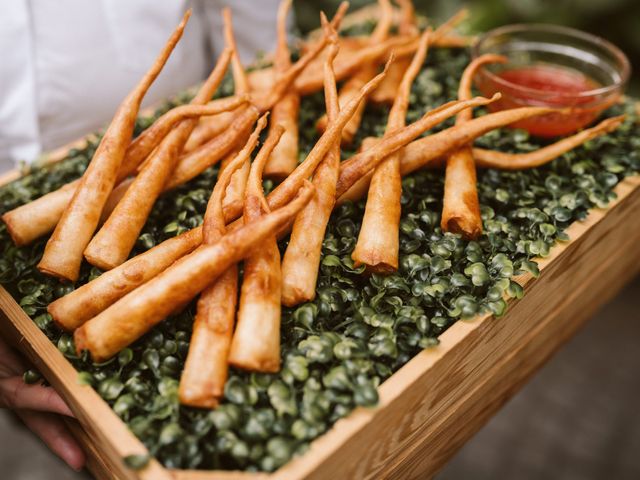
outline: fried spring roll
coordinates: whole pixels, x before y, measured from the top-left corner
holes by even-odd
[[[470,120],[462,125],[457,125],[417,140],[407,145],[403,151],[401,166],[402,173],[407,174],[425,166],[434,161],[444,157],[450,152],[464,145],[469,144],[479,137],[492,130],[503,127],[528,118],[551,113],[564,111],[556,108],[546,107],[521,107],[488,114],[481,117]]]
[[[244,369],[263,372],[277,372],[280,367],[280,350],[281,284],[280,255],[277,244],[276,231],[270,236],[264,238],[259,247],[244,260],[244,272],[240,295],[237,323],[231,344],[228,360],[231,365]],[[245,226],[249,226],[269,212],[262,186],[262,173],[265,165],[283,133],[284,129],[280,125],[270,128],[269,136],[252,164],[245,194],[244,213],[243,218]]]
[[[446,166],[441,227],[443,231],[461,234],[465,239],[476,239],[482,232],[482,220],[480,214],[480,208],[476,185],[476,170],[471,145],[466,145],[449,154],[446,161]],[[478,57],[469,64],[463,73],[459,86],[458,95],[459,100],[465,100],[471,98],[472,81],[479,67],[491,63],[504,63],[507,59],[502,56],[489,54]],[[471,111],[463,111],[457,115],[456,125],[461,125],[473,118]]]
[[[147,160],[135,179],[102,227],[86,248],[84,254],[89,263],[102,269],[107,270],[121,264],[126,260],[140,233],[156,200],[162,191],[177,163],[184,144],[195,127],[197,119],[184,120],[169,133]],[[204,105],[209,101],[223,79],[231,58],[232,50],[225,49],[218,60],[217,64],[191,103],[195,105]]]
[[[405,72],[411,63],[410,57],[402,57],[396,63],[385,80],[376,91],[371,94],[371,101],[375,103],[380,103],[393,104],[396,97],[397,89],[401,82]],[[398,0],[401,9],[398,30],[399,35],[412,36],[416,36],[418,32],[416,21],[414,6],[411,0]],[[430,40],[430,45],[449,46],[443,44],[447,38],[448,32],[464,19],[467,15],[467,10],[461,10],[440,26],[433,33]]]
[[[326,43],[326,39],[318,44],[314,49],[305,54],[280,77],[277,84],[266,94],[253,99],[253,104],[239,115],[224,133],[212,139],[181,159],[166,187],[167,190],[182,184],[198,175],[228,154],[250,130],[252,126],[261,114],[271,109],[291,85],[301,72],[320,52]]]
[[[180,403],[194,407],[211,408],[216,407],[224,390],[228,372],[227,358],[233,330],[236,311],[238,272],[237,265],[234,264],[219,276],[217,280],[203,291],[197,303],[197,311],[185,367],[180,380],[179,393]],[[222,200],[233,173],[242,166],[250,164],[250,156],[258,142],[260,132],[266,124],[266,117],[263,116],[246,144],[221,173],[208,203],[203,225],[203,245],[213,245],[226,233],[222,204]]]
[[[250,92],[248,80],[237,52],[237,47],[233,33],[232,20],[232,14],[230,8],[225,7],[222,12],[224,27],[223,31],[226,47],[232,49],[234,53],[231,60],[231,66],[234,82],[234,95],[247,94]],[[188,153],[221,133],[230,125],[234,118],[231,114],[224,113],[214,117],[202,119],[192,133],[183,150]]]
[[[357,107],[360,101],[374,89],[385,76],[388,67],[393,61],[393,56],[388,62],[384,70],[362,88],[359,95],[342,108],[336,122],[331,124],[316,143],[303,162],[280,184],[268,195],[267,200],[270,209],[278,208],[288,202],[300,187],[303,181],[311,176],[332,146],[336,136],[342,129]],[[225,218],[229,222],[239,217],[242,211],[225,211]]]
[[[99,362],[108,359],[138,339],[175,310],[175,306],[186,304],[231,266],[252,253],[257,246],[289,222],[310,199],[313,193],[313,186],[306,181],[295,199],[285,206],[262,217],[249,224],[227,233],[215,244],[201,247],[174,264],[159,275],[128,294],[77,329],[74,334],[75,344],[78,352],[85,350],[89,351],[94,361]]]
[[[395,98],[398,86],[401,82],[403,77],[411,62],[411,58],[404,57],[397,60],[380,86],[371,95],[370,100],[374,103],[387,103],[392,104]],[[416,25],[415,11],[412,0],[397,0],[400,7],[400,19],[398,27],[398,34],[406,36],[414,36],[418,34],[418,29]]]
[[[357,95],[359,91],[365,83],[375,76],[378,70],[378,66],[376,62],[371,62],[364,65],[348,80],[344,84],[339,93],[339,102],[341,107],[352,98]],[[393,9],[389,0],[378,0],[380,8],[380,18],[370,38],[370,45],[377,45],[386,40],[393,20]],[[342,130],[342,145],[350,145],[359,129],[366,104],[366,97],[360,104],[349,121]],[[327,115],[323,115],[318,121],[316,126],[319,132],[323,132],[327,126]]]
[[[80,182],[78,179],[37,199],[10,211],[2,215],[2,220],[7,224],[9,232],[15,244],[21,246],[28,244],[53,230],[63,214]],[[233,109],[247,102],[249,97],[243,96],[236,96],[227,99],[217,100],[205,106],[193,105],[187,105],[174,108],[159,118],[144,132],[129,145],[116,179],[117,184],[133,173],[137,167],[157,145],[173,126],[182,119],[214,114],[218,112]],[[110,195],[103,210],[103,215],[112,199]]]
[[[108,196],[113,188],[127,148],[130,144],[137,115],[143,97],[162,69],[173,49],[181,37],[192,10],[188,10],[183,19],[170,38],[153,65],[138,84],[127,96],[117,110],[74,194],[46,246],[43,256],[37,268],[44,273],[65,280],[74,281],[78,278],[83,252],[90,241],[99,221],[101,213]]]
[[[247,164],[238,168],[232,177],[222,202],[224,209],[241,209],[243,202],[246,183],[251,165]],[[240,151],[234,148],[234,151],[222,160],[220,170],[224,171]]]
[[[143,160],[149,155],[174,126],[183,120],[191,118],[214,118],[220,115],[232,115],[236,114],[235,110],[249,102],[249,94],[239,94],[231,97],[214,100],[205,105],[199,105],[189,104],[176,107],[170,110],[155,121],[149,128],[144,131],[133,141],[128,148],[119,173],[118,178],[121,179],[134,173]]]
[[[225,42],[228,47],[234,49],[234,55],[232,59],[232,71],[236,91],[248,92],[250,90],[246,73],[237,53],[237,49],[233,26],[231,11],[229,8],[224,8],[223,13]],[[232,176],[223,199],[223,205],[235,205],[241,207],[244,200],[244,192],[246,185],[250,167],[249,163],[244,163]],[[240,151],[240,147],[237,148],[221,161],[222,172],[234,158],[236,154]],[[239,139],[238,144],[243,143],[249,136],[248,132]]]
[[[408,48],[408,50],[403,50],[401,53],[405,55],[411,54],[417,46],[410,38],[398,37],[393,37],[379,44],[366,46],[350,57],[342,59],[338,57],[334,65],[334,71],[336,76],[336,80],[340,81],[352,75],[364,65],[374,62],[379,62],[383,59],[389,57],[389,51],[397,55],[399,48]],[[303,96],[317,91],[323,88],[323,75],[321,69],[323,65],[316,66],[315,64],[308,68],[304,69],[295,81],[294,85],[299,94]]]
[[[391,133],[378,142],[370,149],[354,156],[342,163],[340,174],[337,185],[337,196],[339,197],[349,189],[357,180],[379,164],[385,158],[414,140],[423,133],[464,109],[487,105],[500,98],[500,94],[495,94],[490,100],[481,96],[468,101],[455,101],[449,102],[427,112],[417,121],[395,132]]]
[[[355,265],[365,265],[370,272],[390,273],[397,270],[399,251],[399,227],[401,211],[401,196],[400,151],[396,151],[376,167],[370,184],[364,216],[356,245],[352,255]],[[418,49],[404,75],[398,90],[396,99],[389,114],[386,130],[386,135],[405,127],[411,87],[425,60],[431,31],[427,30],[423,35]]]
[[[77,179],[52,192],[46,194],[32,201],[5,213],[2,218],[15,245],[20,246],[28,245],[38,238],[52,231],[64,213],[82,180]]]
[[[346,122],[355,108],[358,99],[355,99],[341,111],[335,124],[332,123],[316,144],[303,163],[267,197],[267,202],[270,209],[274,210],[282,207],[290,201],[302,185],[314,172],[319,164],[325,157]],[[132,281],[138,275],[129,275],[127,266],[137,272],[135,266],[141,255],[131,259],[124,264],[102,275],[88,285],[103,279],[112,278],[111,282],[100,283],[105,289],[99,290],[101,295],[117,300],[130,291],[125,288],[121,288],[121,285],[134,285],[133,288],[141,284]],[[170,264],[177,259],[171,256],[174,247],[169,240],[155,247],[143,255],[151,255],[152,251],[155,258],[171,257]],[[190,244],[191,240],[199,245],[202,241],[202,227],[197,227],[192,230],[171,240],[182,240],[187,244],[184,248],[188,250],[193,248]],[[362,95],[374,89],[384,77],[384,71],[366,85]],[[224,211],[226,223],[237,218],[243,211]],[[237,222],[233,224],[237,229],[243,222]],[[93,294],[88,293],[87,299]],[[156,270],[152,276],[157,274]],[[145,281],[150,277],[145,277]]]
[[[315,195],[297,216],[292,228],[291,236],[283,258],[282,267],[283,284],[282,289],[282,303],[287,306],[293,306],[315,298],[316,286],[323,240],[327,224],[335,202],[335,190],[340,164],[340,141],[336,139],[333,146],[315,171],[312,182],[315,188]],[[337,34],[332,39],[325,62],[325,102],[329,124],[336,121],[340,111],[335,78],[332,65],[338,51]]]
[[[563,154],[598,136],[610,133],[619,127],[625,120],[625,115],[607,118],[594,126],[534,151],[526,153],[508,153],[478,148],[473,148],[473,156],[478,167],[483,168],[491,168],[507,170],[515,170],[535,168],[546,164]]]
[[[291,173],[296,167],[298,163],[298,116],[300,104],[300,96],[294,89],[284,94],[282,98],[273,106],[270,125],[281,125],[285,129],[280,141],[275,148],[264,169],[264,176],[281,180]],[[274,61],[274,75],[280,75],[291,65],[290,54],[287,42],[286,19],[291,6],[291,0],[282,0],[278,10],[277,27],[277,44]]]
[[[61,328],[68,331],[74,330],[101,312],[131,291],[162,272],[177,260],[192,251],[202,243],[202,230],[197,228],[167,240],[145,252],[132,258],[123,264],[105,273],[61,298],[51,303],[47,308],[55,323]]]
[[[471,120],[464,125],[455,126],[411,142],[403,149],[400,167],[403,176],[421,168],[434,164],[452,151],[470,142],[492,130],[503,127],[520,120],[559,111],[557,109],[545,107],[524,107],[488,114],[476,119]],[[337,195],[339,204],[348,201],[355,201],[359,199],[361,194],[367,191],[371,176],[370,170],[377,165],[379,155],[372,155],[375,147],[351,158],[342,164],[341,169],[342,183],[339,178]],[[352,160],[360,165],[349,164]]]
[[[273,67],[268,67],[253,71],[247,76],[252,90],[259,91],[266,91],[272,88],[275,80],[276,80],[273,71]],[[349,7],[349,1],[342,1],[338,7],[330,23],[331,27],[336,30],[338,29]],[[323,40],[312,42],[306,42],[300,52],[304,55],[317,48],[319,43],[325,41]],[[317,62],[321,55],[317,55],[305,68],[309,68],[315,62]],[[319,63],[323,63],[321,59]]]

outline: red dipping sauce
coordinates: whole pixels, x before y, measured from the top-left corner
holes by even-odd
[[[532,106],[556,107],[565,111],[531,118],[511,125],[512,127],[526,129],[533,135],[543,137],[553,137],[569,135],[593,122],[601,112],[616,102],[622,94],[630,72],[629,62],[619,49],[605,40],[586,33],[560,26],[535,24],[526,24],[501,27],[481,36],[472,51],[474,58],[486,53],[504,55],[508,63],[486,65],[479,70],[474,80],[483,95],[490,96],[497,92],[502,93],[502,98],[488,106],[493,111]]]
[[[517,128],[524,128],[534,135],[544,137],[552,137],[564,135],[575,131],[593,121],[603,109],[604,105],[588,106],[594,100],[581,94],[600,88],[598,83],[582,73],[562,67],[541,64],[510,69],[505,70],[496,74],[498,78],[523,88],[511,88],[507,86],[502,86],[503,98],[491,107],[496,110],[520,107],[526,105],[536,105],[536,100],[542,95],[545,99],[539,105],[563,107],[583,107],[575,108],[569,115],[547,115],[540,117],[528,119],[513,125]],[[529,89],[535,90],[534,95]]]

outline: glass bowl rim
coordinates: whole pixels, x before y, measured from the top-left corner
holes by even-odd
[[[609,85],[577,93],[559,95],[571,98],[577,98],[597,96],[614,92],[619,89],[624,87],[630,78],[631,66],[626,54],[618,47],[608,40],[593,34],[569,27],[554,24],[536,23],[518,23],[498,27],[480,35],[471,48],[472,58],[476,58],[481,55],[480,50],[481,45],[489,39],[500,35],[517,32],[526,32],[526,31],[555,33],[577,38],[604,48],[610,52],[617,61],[621,64],[619,80]],[[544,90],[520,85],[504,79],[492,73],[486,68],[482,68],[478,73],[485,75],[493,82],[508,88],[536,95],[540,97],[548,96],[549,92]],[[558,96],[558,91],[554,95]]]

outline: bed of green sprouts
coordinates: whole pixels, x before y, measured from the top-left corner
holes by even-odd
[[[478,241],[465,241],[456,235],[443,233],[439,226],[443,181],[442,171],[420,171],[403,179],[400,268],[396,274],[367,276],[350,260],[363,214],[364,202],[344,204],[334,211],[324,241],[316,300],[282,312],[282,370],[276,374],[260,374],[231,370],[222,406],[212,411],[181,407],[177,397],[178,383],[189,346],[195,305],[169,318],[110,361],[94,364],[85,355],[77,357],[71,336],[56,329],[46,311],[47,304],[75,288],[40,274],[36,269],[46,238],[24,248],[14,247],[3,224],[0,228],[0,280],[31,318],[79,371],[79,381],[92,386],[160,462],[169,468],[274,470],[305,450],[311,442],[357,406],[376,407],[378,386],[422,349],[438,344],[438,336],[456,321],[485,311],[501,317],[508,306],[502,296],[521,298],[523,290],[511,277],[525,271],[538,275],[534,257],[545,257],[555,242],[569,240],[564,231],[572,222],[584,218],[590,208],[606,206],[614,197],[613,189],[624,176],[637,174],[640,168],[640,129],[631,102],[613,107],[606,116],[628,113],[628,119],[615,133],[597,138],[539,169],[516,172],[480,170],[478,186],[485,232]],[[200,224],[218,170],[215,166],[187,184],[160,197],[138,241],[133,256]],[[469,59],[465,52],[435,48],[414,84],[408,121],[415,121],[424,111],[455,98],[458,78]],[[96,143],[71,151],[66,159],[52,167],[34,168],[28,175],[0,189],[0,210],[4,212],[38,197],[81,175],[95,148]],[[479,146],[507,151],[527,152],[543,145],[524,131],[506,129],[493,132],[476,141]],[[301,160],[318,138],[313,123],[325,111],[322,93],[303,98],[300,117]],[[356,144],[368,135],[383,135],[387,108],[368,107]],[[78,286],[100,275],[101,271],[84,264]],[[133,467],[142,467],[147,459],[133,456],[126,461]],[[138,120],[138,133],[152,122],[153,117]],[[187,94],[162,109],[187,101]],[[37,376],[30,372],[25,378],[37,382]]]

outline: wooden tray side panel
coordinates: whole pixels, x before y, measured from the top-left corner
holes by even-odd
[[[599,308],[603,303],[609,301],[639,271],[622,262],[611,261],[603,264],[603,268],[594,271],[590,277],[584,279],[584,288],[579,289],[580,295],[557,306],[554,314],[545,318],[540,327],[545,329],[544,335],[531,334],[528,339],[523,339],[521,347],[502,361],[495,364],[473,391],[451,407],[456,414],[446,418],[437,432],[417,437],[404,457],[396,459],[384,472],[383,477],[397,479],[427,478],[437,472],[493,415],[505,403],[525,385],[527,381]],[[619,247],[619,251],[628,254],[630,260],[640,264],[640,250],[636,247],[640,237]]]

